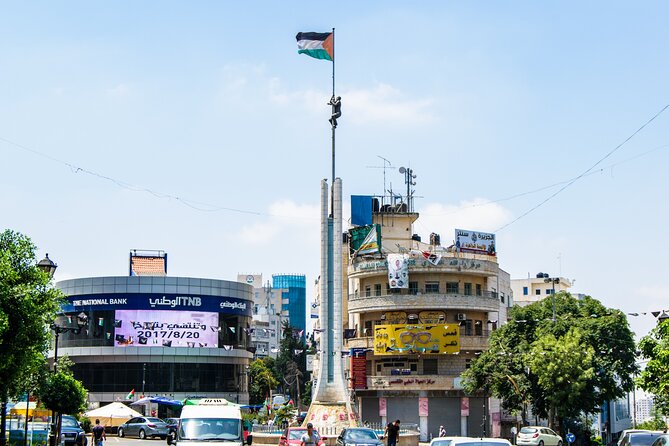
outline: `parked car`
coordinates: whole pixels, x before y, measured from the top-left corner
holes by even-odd
[[[450,446],[454,442],[458,442],[456,441],[464,439],[466,440],[471,438],[469,437],[451,436],[448,436],[444,437],[436,437],[431,440],[430,445],[431,446]]]
[[[144,440],[147,437],[159,437],[162,439],[166,439],[168,432],[168,425],[161,419],[153,417],[136,417],[129,420],[118,427],[118,437],[131,436],[136,436]]]
[[[627,433],[621,441],[620,446],[651,446],[655,440],[664,434],[661,432],[646,431],[648,432],[631,432]]]
[[[168,429],[168,434],[172,434],[173,432],[175,435],[178,428],[179,420],[179,418],[165,418],[164,421],[167,425]]]
[[[384,444],[375,431],[369,428],[344,428],[336,440],[337,446],[355,446],[363,444],[367,446],[381,446]]]
[[[655,439],[651,446],[669,446],[669,435],[667,434],[662,434]]]
[[[86,446],[88,442],[85,432],[75,417],[68,415],[63,415],[61,425],[61,440],[64,446]]]
[[[511,443],[506,439],[483,437],[476,438],[468,437],[439,437],[435,440],[449,438],[451,439],[449,445],[452,446],[511,446]]]
[[[516,444],[519,446],[562,446],[563,442],[562,438],[549,428],[540,426],[528,426],[526,427],[522,427],[520,431],[517,435]]]
[[[622,442],[628,434],[632,433],[641,432],[651,432],[650,430],[640,429],[625,429],[627,430],[623,430],[617,442],[617,446],[620,446]]]
[[[300,446],[302,436],[307,433],[307,429],[300,427],[287,427],[283,432],[280,438],[279,442],[279,446]],[[324,446],[324,440],[322,437],[317,446]],[[317,429],[314,429],[314,433],[318,434]]]

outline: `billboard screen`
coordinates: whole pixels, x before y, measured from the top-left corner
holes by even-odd
[[[374,355],[393,355],[410,353],[433,354],[455,353],[460,351],[460,343],[459,324],[442,324],[434,325],[414,324],[410,325],[404,324],[388,324],[384,325],[375,325],[374,330]]]
[[[455,229],[455,247],[457,252],[466,252],[496,256],[495,234],[468,230]]]
[[[208,312],[193,312],[158,310],[116,310],[115,315],[115,323],[114,346],[120,346],[153,347],[151,346],[217,348],[219,331],[218,320],[218,313]]]

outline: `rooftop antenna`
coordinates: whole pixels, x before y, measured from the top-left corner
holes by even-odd
[[[382,205],[385,204],[385,195],[387,191],[386,188],[386,170],[387,168],[394,169],[394,167],[391,162],[387,159],[379,155],[376,156],[384,161],[383,166],[365,166],[368,168],[374,168],[383,169],[383,183],[384,181],[382,200]],[[391,184],[391,188],[392,190],[392,186]]]
[[[415,186],[416,182],[413,180],[418,177],[413,172],[411,168],[400,167],[399,172],[405,175],[405,182],[407,186],[407,212],[413,212],[413,193],[415,190],[411,191],[411,186]]]

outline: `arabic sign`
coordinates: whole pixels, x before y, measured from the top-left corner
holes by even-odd
[[[105,294],[79,295],[67,297],[68,304],[64,305],[63,312],[69,312],[95,310],[119,310],[123,309],[144,310],[173,310],[202,311],[252,316],[252,306],[250,301],[238,298],[200,295],[188,295],[157,293],[132,293],[114,294]]]
[[[408,281],[408,259],[406,255],[402,254],[388,254],[387,258],[388,262],[388,274],[389,286],[394,289],[403,288],[408,289],[409,286]]]
[[[158,346],[218,348],[218,313],[208,312],[182,312],[159,310],[116,310],[115,315],[116,323],[114,339],[114,346],[126,346],[147,347]]]
[[[374,329],[374,355],[393,355],[411,353],[431,354],[450,353],[460,352],[460,345],[459,326],[455,324],[428,325],[424,324],[390,324],[386,325],[376,325]]]
[[[484,254],[494,256],[496,255],[495,238],[495,234],[473,231],[469,230],[455,229],[455,247],[457,252],[469,252],[479,254]]]

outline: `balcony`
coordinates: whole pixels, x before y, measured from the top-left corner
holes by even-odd
[[[413,257],[408,259],[409,269],[410,273],[463,273],[476,275],[491,276],[498,274],[499,268],[496,257],[484,255],[460,253],[443,253],[439,264],[435,265],[422,257]],[[387,273],[387,261],[384,259],[371,259],[361,258],[354,261],[349,267],[349,277],[356,278]]]
[[[348,296],[348,312],[361,313],[374,311],[397,310],[415,310],[416,308],[448,310],[458,310],[464,312],[468,310],[496,312],[501,308],[497,293],[488,291],[483,292],[479,295],[468,295],[457,293],[426,293],[421,290],[410,290],[415,292],[411,293],[403,289],[404,293],[388,294],[377,296],[364,296],[352,294]]]

